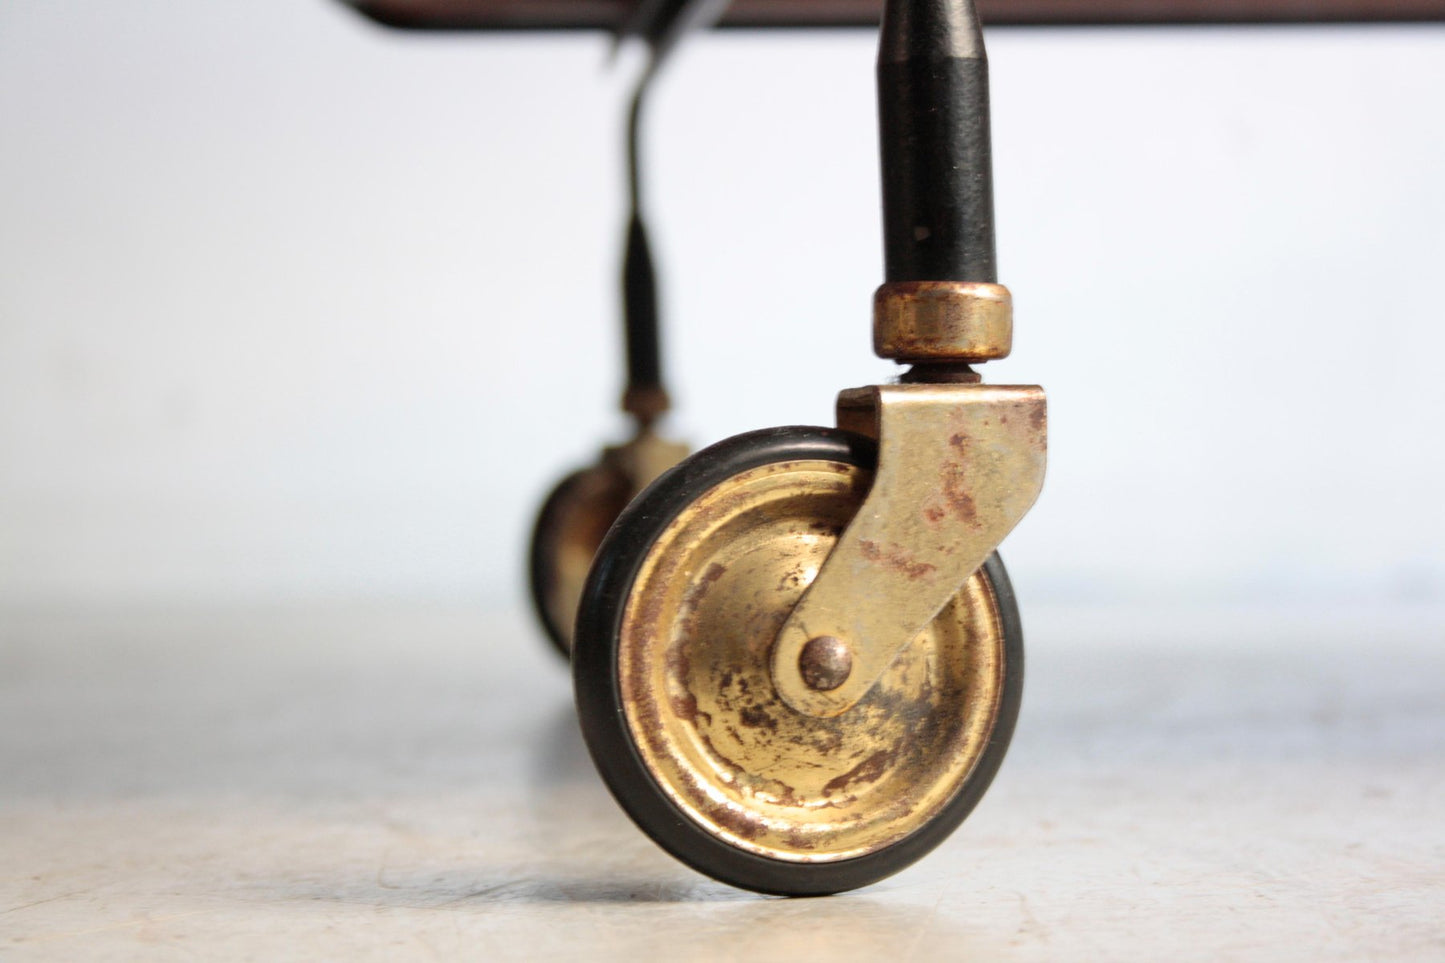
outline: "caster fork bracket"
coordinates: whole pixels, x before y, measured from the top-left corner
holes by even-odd
[[[839,715],[858,703],[903,650],[932,621],[1032,506],[1042,486],[1046,451],[1046,408],[1043,390],[1036,386],[997,386],[977,384],[897,384],[842,391],[838,400],[839,427],[878,438],[878,469],[866,499],[779,632],[772,653],[772,677],[779,696],[795,710],[821,718]]]

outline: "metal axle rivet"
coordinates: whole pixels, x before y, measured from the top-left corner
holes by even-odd
[[[850,675],[852,667],[852,655],[847,645],[842,640],[832,636],[820,636],[809,640],[800,650],[798,662],[800,673],[805,684],[815,691],[830,691],[842,685]]]

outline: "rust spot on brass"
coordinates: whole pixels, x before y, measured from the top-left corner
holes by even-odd
[[[949,445],[956,460],[941,465],[941,490],[954,515],[961,520],[971,524],[977,522],[977,508],[975,500],[970,493],[970,487],[966,465],[971,461],[970,440],[966,434],[956,433],[949,437]]]
[[[805,682],[810,688],[821,691],[828,691],[835,689],[847,679],[852,670],[852,657],[847,645],[839,638],[832,636],[820,636],[812,639],[804,646],[799,656],[799,668]]]
[[[968,523],[974,523],[977,519],[976,501],[969,493],[965,470],[957,465],[945,465],[942,472],[941,489],[944,497],[956,517]]]
[[[739,712],[739,720],[742,726],[752,728],[761,728],[775,731],[777,727],[777,722],[768,712],[757,706],[744,706]]]
[[[894,757],[894,752],[890,750],[879,750],[845,773],[831,780],[823,786],[824,795],[830,795],[849,788],[856,784],[876,782],[887,770]]]
[[[672,698],[672,704],[673,712],[680,718],[690,723],[697,723],[698,709],[696,697],[690,692],[683,696]]]
[[[916,560],[905,550],[897,546],[892,546],[886,551],[882,550],[874,541],[864,540],[859,543],[861,553],[866,560],[879,563],[890,569],[901,573],[911,580],[915,580],[925,577],[936,570],[936,566],[931,563]]]

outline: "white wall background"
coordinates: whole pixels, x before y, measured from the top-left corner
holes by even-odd
[[[543,489],[619,431],[616,275],[621,220],[618,122],[633,59],[609,71],[602,37],[395,37],[324,1],[11,0],[0,6],[0,605],[339,597],[520,597],[522,545]],[[986,372],[992,381],[1039,381],[1051,390],[1052,461],[1044,498],[1004,551],[1028,599],[1445,599],[1445,455],[1440,438],[1445,347],[1445,28],[994,32],[991,36],[1001,277],[1016,293],[1016,355]],[[870,39],[866,34],[707,36],[684,51],[655,100],[649,144],[679,432],[699,443],[767,424],[828,421],[835,390],[890,376],[868,350],[869,296],[880,276]]]

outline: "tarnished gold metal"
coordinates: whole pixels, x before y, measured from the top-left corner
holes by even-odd
[[[935,361],[979,362],[1007,357],[1012,348],[1012,297],[1004,285],[978,282],[916,281],[887,283],[878,288],[874,296],[874,351],[881,357],[907,363]]]
[[[830,719],[795,712],[776,695],[769,670],[769,653],[778,631],[871,489],[871,472],[833,461],[801,460],[768,465],[736,475],[687,506],[652,546],[629,592],[618,636],[618,672],[625,720],[641,760],[681,812],[733,846],[770,858],[818,863],[864,855],[898,841],[934,818],[970,777],[990,740],[1001,705],[1005,652],[997,601],[987,577],[976,573],[892,661],[868,693],[846,713]]]
[[[879,441],[879,472],[867,499],[779,633],[770,659],[773,683],[785,703],[802,713],[825,717],[842,714],[859,702],[1032,506],[1043,484],[1046,442],[1046,407],[1042,389],[1036,386],[900,384],[865,388],[839,395],[840,425],[874,435]],[[849,677],[834,689],[819,690],[806,683],[798,659],[810,639],[832,635],[846,643],[853,659]]]
[[[550,564],[539,587],[540,600],[564,650],[570,652],[576,614],[590,566],[606,533],[626,505],[648,484],[687,455],[689,446],[659,437],[652,430],[643,428],[626,444],[604,448],[600,462],[569,477],[548,507],[545,528],[537,535],[547,543],[541,547]]]

